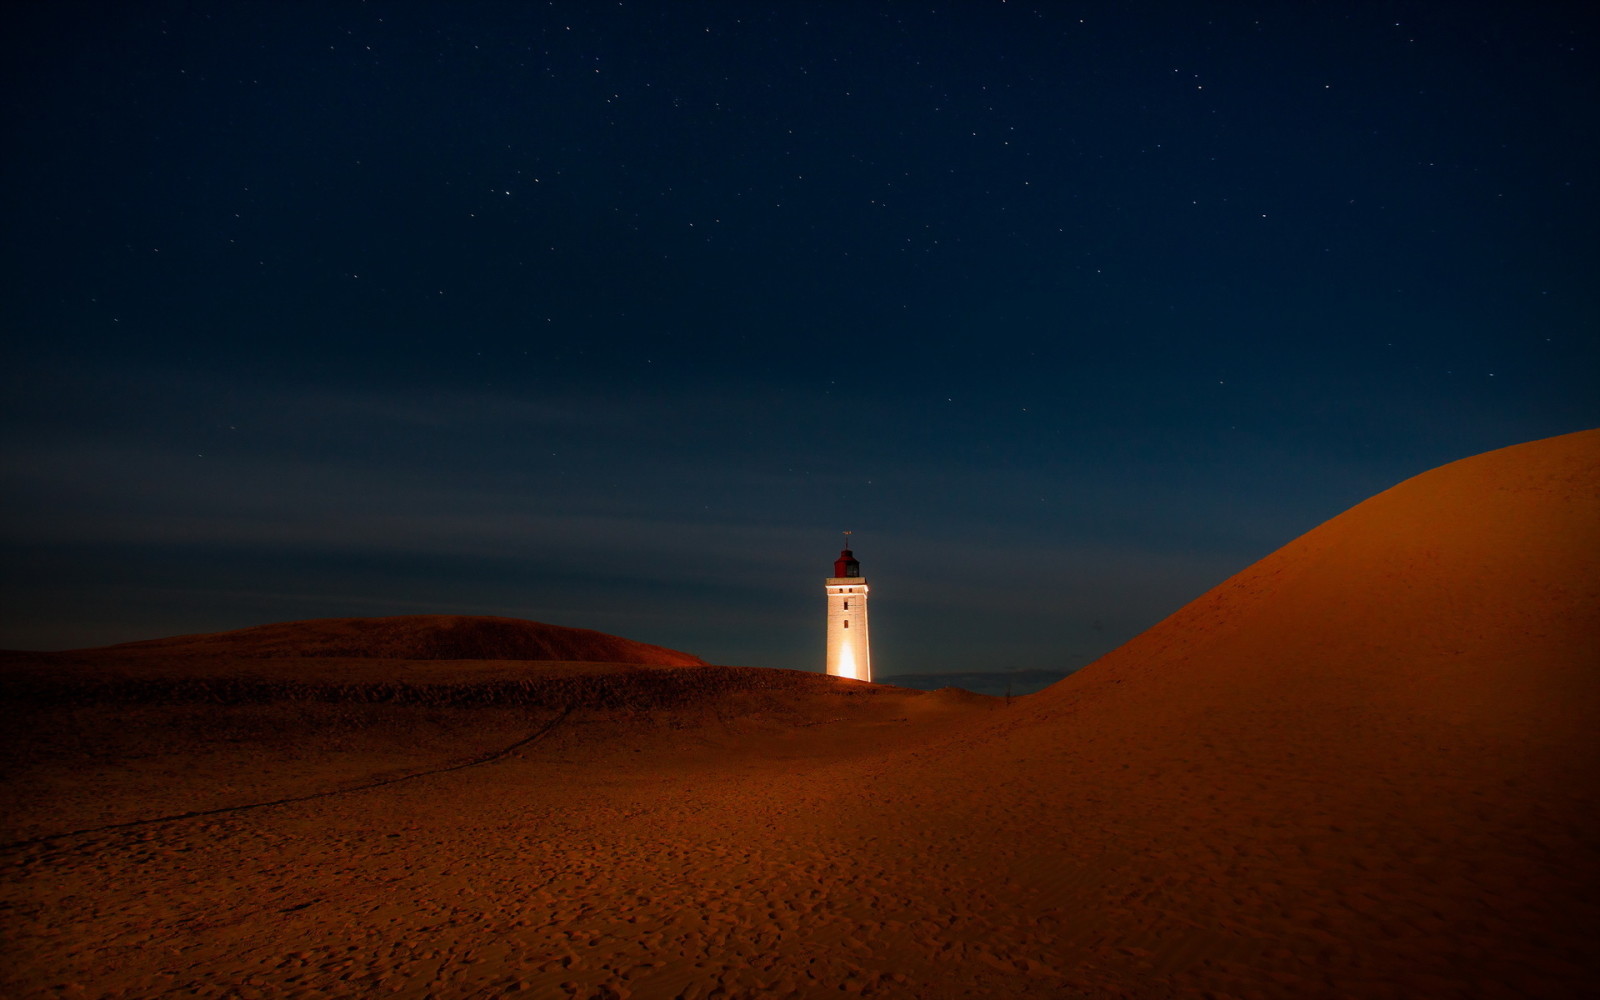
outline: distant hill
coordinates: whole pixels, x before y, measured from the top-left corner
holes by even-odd
[[[412,615],[374,618],[328,618],[270,624],[228,632],[180,636],[120,644],[93,651],[128,655],[149,654],[243,658],[314,658],[335,657],[415,660],[500,660],[594,662],[664,666],[704,666],[706,661],[689,654],[586,629],[577,629],[512,618],[485,616]]]

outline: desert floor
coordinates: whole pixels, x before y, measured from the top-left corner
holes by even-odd
[[[823,991],[932,996],[1061,986],[1067,979],[1047,963],[1074,922],[1048,913],[1010,913],[1018,852],[975,843],[992,825],[905,838],[918,821],[860,823],[863,795],[885,763],[931,752],[1005,707],[976,697],[837,684],[869,693],[737,696],[668,711],[544,711],[375,707],[360,713],[314,705],[38,709],[17,803],[5,822],[8,842],[150,817],[293,797],[458,763],[538,735],[506,756],[467,767],[313,799],[48,839],[6,850],[7,995],[490,996],[522,990],[533,996],[808,996]]]
[[[1557,926],[1545,900],[1567,908],[1574,892],[1559,862],[1573,852],[1539,799],[1573,775],[1530,786],[1472,774],[1458,746],[1386,769],[1384,760],[1308,760],[1321,736],[1283,724],[1208,733],[1209,757],[1172,757],[1172,740],[1090,731],[1079,744],[1051,737],[1036,708],[952,692],[920,693],[837,682],[833,691],[734,693],[664,710],[437,709],[399,706],[83,706],[34,710],[4,830],[4,854],[3,910],[9,958],[0,984],[6,996],[536,996],[741,997],[849,994],[920,997],[1223,996],[1564,996],[1594,965],[1582,927]],[[339,790],[316,798],[51,838],[49,834]],[[364,788],[356,786],[465,762],[467,766]],[[503,757],[471,763],[534,736]],[[1414,800],[1420,778],[1436,793]]]

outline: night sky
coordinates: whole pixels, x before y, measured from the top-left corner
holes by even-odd
[[[876,674],[1077,668],[1306,530],[1405,477],[1484,450],[1600,425],[1595,33],[1577,5],[1324,3],[228,3],[20,4],[3,15],[5,259],[0,647],[64,648],[318,616],[491,613],[603,630],[724,662],[821,670],[824,579],[847,528],[871,585]]]

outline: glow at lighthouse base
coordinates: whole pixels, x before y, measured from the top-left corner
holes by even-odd
[[[841,646],[837,663],[838,676],[860,680],[859,673],[852,646],[846,640]]]

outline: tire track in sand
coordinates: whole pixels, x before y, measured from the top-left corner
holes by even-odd
[[[411,772],[346,788],[339,788],[258,802],[240,804],[134,820],[51,834],[0,844],[0,851],[13,850],[80,836],[196,818],[234,813],[273,806],[297,803],[353,793],[433,775],[441,774],[496,762],[542,738],[567,719],[574,709],[570,703],[555,717],[527,736],[503,748],[440,767]]]

